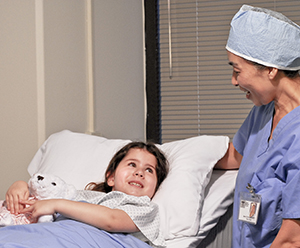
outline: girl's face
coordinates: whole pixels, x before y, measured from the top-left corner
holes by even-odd
[[[107,181],[108,185],[111,186],[113,191],[119,191],[125,193],[129,195],[140,196],[147,196],[151,199],[154,195],[157,183],[157,178],[156,171],[157,161],[156,157],[144,149],[134,148],[135,149],[130,149],[126,156],[121,161],[113,175],[110,176]]]
[[[232,83],[235,86],[239,86],[241,90],[246,93],[246,98],[250,100],[257,106],[265,105],[274,100],[275,96],[276,90],[274,86],[269,79],[269,70],[267,66],[264,70],[260,70],[254,65],[248,61],[238,56],[228,52],[229,64],[233,66]]]

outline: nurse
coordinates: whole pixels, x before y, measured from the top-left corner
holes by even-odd
[[[300,91],[300,27],[281,14],[270,10],[244,5],[232,19],[230,32],[226,48],[228,53],[229,64],[233,67],[232,84],[240,88],[245,94],[247,99],[251,100],[255,105],[236,134],[226,156],[221,160],[217,167],[224,168],[240,167],[235,190],[233,226],[233,248],[282,247],[300,247]]]

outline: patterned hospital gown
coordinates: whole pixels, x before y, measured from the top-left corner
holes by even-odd
[[[130,234],[154,247],[165,247],[165,241],[162,234],[160,230],[160,219],[159,215],[158,206],[150,200],[151,199],[147,196],[138,197],[130,195],[117,191],[113,191],[109,193],[104,193],[95,191],[85,190],[79,190],[77,197],[73,200],[80,201],[84,201],[95,204],[102,205],[108,207],[112,209],[118,209],[122,210],[128,214],[140,231],[140,232]]]

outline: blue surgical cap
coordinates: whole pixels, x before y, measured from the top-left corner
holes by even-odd
[[[266,9],[253,7],[248,5],[243,5],[233,18],[231,22],[231,27],[226,47],[228,51],[243,58],[263,65],[285,70],[300,70],[300,27],[296,24],[280,13]]]

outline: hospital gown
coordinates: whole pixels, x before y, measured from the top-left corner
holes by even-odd
[[[118,247],[122,248],[159,247],[165,247],[165,241],[160,230],[160,219],[157,205],[151,202],[150,198],[147,196],[138,197],[125,194],[121,192],[115,191],[108,193],[84,190],[79,190],[76,200],[102,205],[114,209],[120,209],[126,212],[131,218],[140,231],[135,233],[110,233],[99,229],[93,226],[58,215],[55,222],[24,225],[17,225],[0,228],[0,247],[30,248],[51,247]]]
[[[239,171],[235,192],[233,224],[233,248],[248,247],[246,248],[263,247],[269,247],[275,238],[281,226],[283,218],[293,219],[300,218],[300,121],[300,107],[298,107],[282,118],[274,130],[272,139],[269,141],[274,110],[274,103],[272,102],[267,105],[253,108],[243,124],[233,139],[234,146],[239,153],[243,155],[243,159]],[[239,198],[240,192],[247,192],[246,186],[249,183],[255,188],[255,193],[261,195],[261,205],[257,224],[255,225],[238,220],[239,204]]]
[[[113,191],[106,194],[101,192],[85,190],[79,190],[76,198],[74,199],[77,201],[85,201],[91,203],[105,206],[114,209],[120,209],[127,213],[141,232],[132,233],[130,234],[154,247],[161,247],[165,246],[165,241],[162,234],[160,230],[160,219],[157,205],[151,201],[149,197],[147,196],[138,197],[130,195],[117,191]]]

